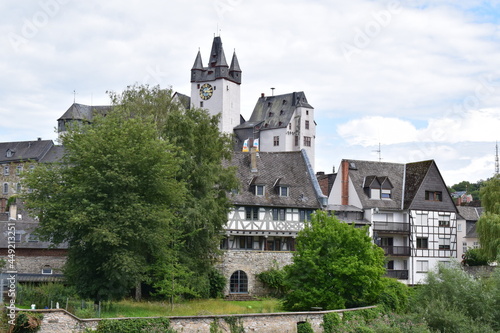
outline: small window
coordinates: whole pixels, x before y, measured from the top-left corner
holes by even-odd
[[[417,241],[416,239],[417,245],[416,243],[417,249],[428,249],[428,238],[426,237],[417,237]]]
[[[460,232],[462,231],[462,225],[460,222],[457,226],[457,231]]]
[[[246,212],[246,219],[249,220],[258,220],[259,218],[259,208],[257,207],[247,207],[245,208]]]
[[[39,240],[38,236],[35,234],[30,234],[28,237],[28,242],[38,242]]]
[[[289,123],[288,128],[290,131],[292,129],[292,125],[293,124]]]
[[[440,227],[450,227],[450,216],[448,215],[439,215],[438,222]]]
[[[382,189],[381,192],[381,199],[385,199],[386,200],[391,199],[391,190],[387,189]]]
[[[299,211],[299,216],[300,222],[304,222],[312,220],[311,219],[311,214],[314,212],[311,210],[306,210],[302,209],[300,210]]]
[[[15,152],[10,149],[8,149],[6,153],[6,157],[7,157],[9,158],[14,156]]]
[[[259,196],[263,196],[264,194],[265,186],[263,185],[256,185],[255,188],[255,195]]]
[[[4,168],[4,175],[7,176],[10,174],[10,167],[9,165],[5,165]]]
[[[21,174],[23,170],[23,166],[22,165],[18,165],[16,168],[16,175],[20,175]]]
[[[213,89],[214,90],[216,90],[216,86],[214,84]]]
[[[450,248],[451,241],[450,238],[442,238],[440,237],[438,241],[439,241],[439,249],[444,250],[449,250]]]
[[[305,123],[305,129],[309,129],[309,120],[306,120]]]
[[[280,186],[279,189],[279,195],[282,197],[288,197],[288,187],[284,186]]]
[[[282,102],[282,105],[286,105],[287,103],[286,99],[285,101],[284,99]]]
[[[421,260],[417,260],[416,263],[416,271],[419,272],[428,272],[428,261]]]
[[[298,146],[299,144],[299,136],[295,136],[295,146]]]
[[[17,183],[16,186],[16,191],[17,193],[21,193],[22,191],[22,187],[21,183]]]
[[[306,115],[309,115],[309,110],[306,110]]]
[[[269,112],[268,115],[268,117],[273,117],[274,115],[274,113],[273,112]]]
[[[271,107],[272,103],[270,102],[268,102],[267,106],[270,107]]]
[[[8,194],[9,188],[9,187],[8,183],[4,183],[2,188],[3,190],[3,194]]]
[[[42,274],[47,275],[49,275],[53,273],[52,269],[49,265],[45,265],[42,269]]]
[[[205,105],[203,105],[203,101],[200,101],[200,106],[201,108]]]
[[[380,199],[380,191],[382,190],[378,189],[370,189],[370,199],[378,199],[376,200]]]
[[[425,200],[434,201],[442,201],[442,192],[440,191],[425,191]]]
[[[21,234],[17,232],[15,234],[15,241],[16,243],[20,243],[21,241]]]
[[[197,84],[197,89],[200,89],[200,84]]]
[[[274,136],[273,139],[273,145],[275,146],[279,146],[279,136]]]
[[[304,146],[309,147],[311,146],[311,137],[307,136],[304,136]]]
[[[281,110],[280,113],[280,115],[283,115],[285,113],[284,110]]]
[[[242,249],[253,249],[253,236],[239,236],[239,248]]]
[[[277,221],[278,220],[285,221],[286,219],[286,209],[282,208],[274,208],[273,211],[273,220]]]

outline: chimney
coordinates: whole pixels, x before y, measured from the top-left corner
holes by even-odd
[[[251,149],[250,147],[251,163],[251,172],[256,172],[258,171],[257,166],[257,153],[256,148],[252,147]]]
[[[263,93],[261,93],[261,97],[265,97],[265,94]]]
[[[341,205],[348,205],[349,203],[349,162],[346,160],[342,160],[341,165],[342,178],[341,179]]]

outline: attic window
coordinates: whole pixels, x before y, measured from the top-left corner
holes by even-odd
[[[278,188],[279,196],[284,197],[288,197],[289,195],[289,188],[286,186],[279,186]]]
[[[258,196],[264,196],[264,194],[265,186],[263,185],[256,185],[255,188],[255,195]]]
[[[271,107],[272,103],[270,102],[268,102],[267,106],[270,107]]]
[[[309,115],[309,110],[306,110],[306,115]]]
[[[286,99],[285,101],[284,99],[282,102],[282,105],[286,105],[287,103]]]
[[[350,162],[349,165],[349,169],[352,170],[357,170],[357,168],[354,162]]]
[[[275,116],[274,115],[274,113],[273,112],[269,112],[268,116],[271,117]]]
[[[278,126],[282,126],[283,123],[280,121],[278,124]]]
[[[372,199],[378,200],[382,199],[383,200],[390,200],[392,197],[392,192],[393,186],[388,177],[387,176],[379,177],[373,175],[371,176],[367,176],[365,177],[363,186],[367,195]]]
[[[432,201],[442,201],[442,192],[440,191],[425,191],[425,200]]]
[[[9,149],[8,149],[6,153],[6,157],[11,158],[9,157],[13,157],[15,153],[13,150]]]
[[[267,122],[266,124],[265,122],[264,127],[267,128],[268,126]]]
[[[280,115],[283,115],[284,114],[284,110],[281,110],[280,113]]]

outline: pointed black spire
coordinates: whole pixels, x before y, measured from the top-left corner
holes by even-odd
[[[242,72],[235,52],[234,50],[229,71],[229,74],[230,76],[233,80],[234,81],[238,83],[241,83],[241,74]]]

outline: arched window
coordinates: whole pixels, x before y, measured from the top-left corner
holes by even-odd
[[[246,273],[240,270],[234,272],[231,277],[230,280],[230,293],[248,293],[248,279]]]

